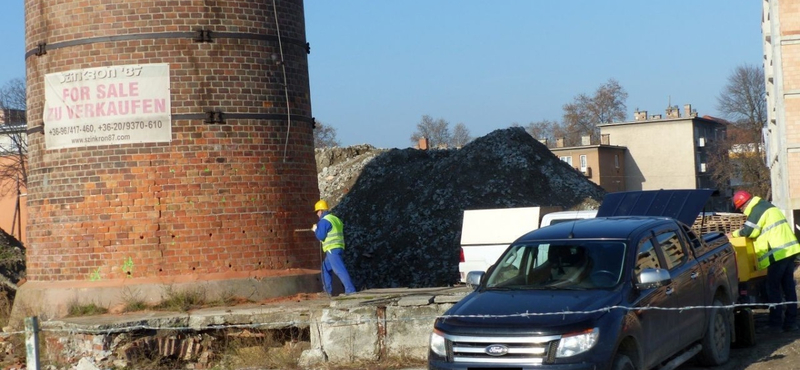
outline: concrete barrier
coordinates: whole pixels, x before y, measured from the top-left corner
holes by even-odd
[[[323,363],[343,365],[353,362],[397,358],[424,360],[427,356],[428,342],[434,319],[470,292],[465,286],[451,288],[391,289],[370,290],[332,299],[319,294],[315,299],[199,309],[184,313],[172,312],[140,312],[117,315],[69,318],[43,322],[41,326],[45,337],[48,359],[53,362],[75,364],[85,358],[100,366],[109,365],[118,366],[127,364],[131,359],[125,358],[132,348],[151,347],[155,356],[175,356],[188,363],[208,366],[207,360],[215,357],[214,338],[229,335],[231,330],[269,331],[291,329],[310,342],[298,359],[299,365],[307,369]]]

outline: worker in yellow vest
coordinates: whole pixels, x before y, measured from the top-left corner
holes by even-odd
[[[733,201],[734,209],[741,210],[747,217],[746,222],[742,228],[733,232],[732,237],[747,237],[753,239],[754,252],[756,256],[758,269],[767,269],[766,293],[769,303],[777,303],[770,310],[768,331],[772,333],[798,331],[797,316],[798,310],[794,276],[795,258],[800,252],[800,246],[791,226],[781,211],[771,203],[742,190],[734,192]]]
[[[331,272],[335,273],[344,286],[345,294],[348,295],[356,292],[355,288],[342,259],[341,255],[345,247],[344,230],[343,222],[336,216],[329,212],[328,206],[326,200],[319,200],[315,205],[315,211],[319,219],[318,223],[311,226],[318,240],[322,241],[322,249],[325,254],[321,269],[323,288],[328,295],[332,295],[332,279]]]

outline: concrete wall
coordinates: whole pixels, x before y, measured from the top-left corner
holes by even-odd
[[[425,360],[428,354],[429,340],[435,319],[472,291],[465,287],[448,288],[392,289],[363,291],[343,299],[327,299],[257,305],[199,309],[188,313],[162,312],[135,312],[120,316],[110,315],[70,318],[61,320],[41,321],[42,331],[48,347],[46,353],[51,362],[74,364],[79,361],[90,361],[103,368],[112,363],[118,367],[133,365],[130,350],[139,345],[181,333],[182,339],[165,350],[163,344],[156,347],[151,355],[182,358],[189,364],[211,366],[209,359],[217,361],[225,354],[217,344],[225,343],[227,336],[243,331],[291,330],[299,335],[293,339],[306,336],[298,333],[308,333],[308,344],[298,359],[300,368],[308,369],[357,364],[367,361],[398,359]],[[206,342],[212,346],[201,346],[194,340],[202,335],[217,338]],[[159,329],[143,331],[142,326]]]
[[[800,8],[795,1],[768,0],[763,2],[762,29],[764,40],[764,65],[767,93],[769,165],[771,169],[772,191],[772,201],[785,212],[790,222],[795,223],[794,216],[800,208],[800,69],[798,65],[800,61]]]
[[[789,188],[788,199],[792,209],[800,209],[800,67],[800,16],[800,8],[796,2],[786,1],[780,1],[780,35],[781,71],[783,79],[783,100],[784,116],[782,122],[783,126],[783,147],[786,151],[786,174],[784,178],[788,182]]]
[[[695,143],[692,123],[692,119],[672,119],[668,120],[651,120],[640,122],[631,122],[605,125],[601,126],[601,135],[609,135],[609,145],[624,146],[627,150],[624,162],[625,184],[625,189],[629,191],[667,189],[696,189]]]

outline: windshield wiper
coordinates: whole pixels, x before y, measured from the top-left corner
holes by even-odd
[[[547,290],[587,290],[587,288],[574,286],[560,286],[546,285],[548,286],[534,287],[532,288],[534,289]]]
[[[519,290],[522,288],[520,287],[500,286],[494,286],[492,287],[488,287],[484,290],[497,291],[506,291]]]

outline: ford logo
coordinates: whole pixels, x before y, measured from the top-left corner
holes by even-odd
[[[509,350],[510,349],[506,346],[501,344],[494,344],[486,347],[484,351],[487,355],[494,356],[502,356],[508,354]]]

